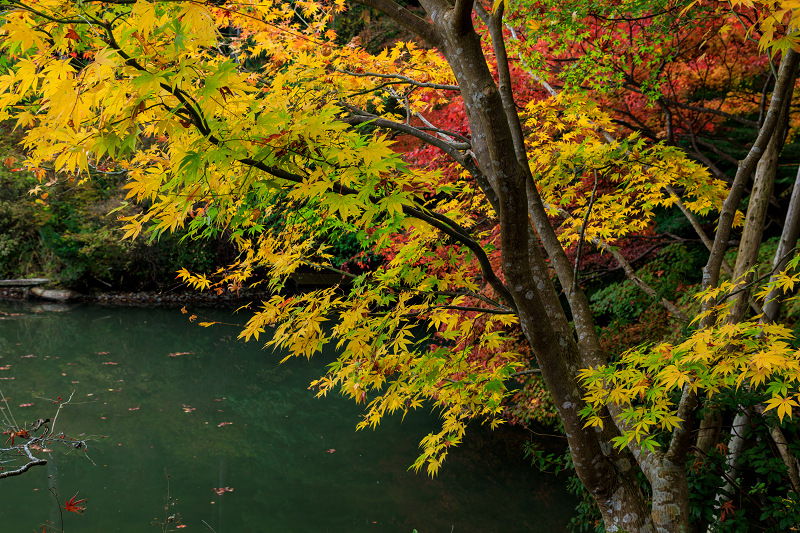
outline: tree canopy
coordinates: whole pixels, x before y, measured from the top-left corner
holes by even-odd
[[[322,395],[336,389],[367,406],[361,427],[375,427],[384,415],[432,403],[442,410],[442,429],[425,437],[415,466],[434,474],[474,418],[499,424],[514,380],[545,384],[569,443],[573,465],[609,531],[687,531],[691,525],[690,459],[711,449],[699,440],[714,432],[715,397],[729,393],[749,420],[763,420],[785,460],[782,478],[794,492],[774,511],[787,513],[798,500],[797,468],[781,429],[799,403],[800,365],[790,329],[777,323],[777,302],[797,282],[795,186],[774,264],[763,280],[754,275],[780,152],[796,121],[791,104],[798,66],[797,2],[493,2],[421,0],[420,5],[381,0],[358,1],[414,37],[373,53],[336,32],[349,4],[337,1],[113,1],[1,0],[4,68],[0,78],[0,119],[12,119],[23,132],[28,166],[46,183],[88,179],[100,172],[125,171],[128,198],[142,207],[124,218],[126,238],[185,230],[192,236],[222,235],[237,246],[239,259],[216,273],[179,272],[193,287],[238,290],[266,269],[273,296],[254,309],[241,338],[258,340],[272,326],[267,344],[307,358],[334,343],[342,355],[314,385]],[[617,352],[601,347],[597,318],[581,279],[580,265],[590,247],[610,255],[633,283],[681,324],[680,338]],[[624,252],[625,237],[651,235],[658,211],[678,207],[709,251],[697,309],[661,296],[635,272]],[[356,235],[361,249],[381,259],[374,268],[344,270],[332,261],[329,244],[343,233]],[[343,277],[336,286],[292,295],[280,292],[291,275],[304,267],[332,271]],[[745,140],[727,147],[718,134],[735,123]],[[705,510],[703,521],[721,510],[729,487]],[[734,266],[725,255],[733,234],[741,236]]]

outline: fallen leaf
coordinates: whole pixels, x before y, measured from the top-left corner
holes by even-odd
[[[65,504],[63,507],[66,511],[81,514],[85,511],[86,507],[79,504],[86,502],[86,498],[76,501],[77,493],[69,500],[65,500]]]

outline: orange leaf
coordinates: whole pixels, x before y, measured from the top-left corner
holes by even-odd
[[[69,40],[73,40],[77,42],[81,42],[79,36],[72,25],[70,25],[70,27],[67,32],[65,37]]]

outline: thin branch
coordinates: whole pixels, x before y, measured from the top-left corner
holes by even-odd
[[[583,220],[579,237],[573,274],[573,283],[571,289],[571,293],[574,294],[577,290],[578,286],[579,266],[584,240],[585,236],[585,232],[593,205],[595,200],[598,183],[598,173],[596,169],[594,169],[594,184],[588,206]]]
[[[536,374],[541,374],[541,369],[530,369],[528,370],[511,373],[508,377],[510,378],[527,375]]]
[[[472,297],[489,304],[498,307],[502,307],[502,304],[482,294],[467,290],[455,291],[418,291],[417,292],[439,296],[449,296],[453,297],[458,296],[467,296]]]
[[[305,260],[301,260],[302,263],[317,269],[330,271],[351,279],[357,279],[358,276],[340,269],[338,269],[330,265],[320,264]]]
[[[673,124],[673,117],[672,112],[669,107],[666,103],[664,97],[658,98],[657,102],[661,108],[664,115],[666,131],[666,139],[669,144],[674,145],[675,141],[674,131]]]
[[[432,23],[416,15],[406,8],[391,0],[354,0],[356,3],[376,9],[382,12],[399,24],[419,36],[432,45],[438,47],[440,46],[440,38],[435,29]]]
[[[762,126],[764,118],[766,112],[768,88],[773,77],[773,73],[772,68],[766,78],[764,85],[762,89],[759,107],[759,115],[758,122],[759,128]]]
[[[468,143],[464,143],[448,142],[436,137],[408,124],[381,118],[375,115],[362,112],[350,105],[342,102],[340,105],[354,112],[359,112],[356,115],[340,119],[343,122],[353,125],[367,124],[368,123],[383,128],[411,135],[442,150],[452,157],[460,163],[465,156],[457,151],[462,150],[467,150],[472,146]]]
[[[738,160],[729,154],[719,149],[716,145],[711,142],[698,137],[692,132],[687,135],[682,134],[675,136],[680,139],[685,138],[689,138],[698,144],[710,149],[718,156],[732,164],[738,165]],[[726,176],[724,179],[729,182],[733,180]]]
[[[366,313],[370,316],[383,316],[392,315],[402,317],[417,317],[425,314],[431,311],[443,309],[448,310],[453,310],[465,312],[473,312],[481,314],[508,315],[515,314],[516,312],[510,309],[504,308],[494,309],[478,307],[451,305],[440,305],[436,306],[431,306],[424,310],[417,311],[413,311],[397,315],[391,311],[379,311]]]
[[[758,122],[754,121],[732,114],[722,111],[719,109],[705,107],[682,103],[678,101],[667,98],[664,98],[664,101],[679,108],[706,114],[711,114],[723,117],[730,120],[735,121],[747,126],[754,128],[758,128],[759,126]]]
[[[712,251],[713,244],[695,217],[683,203],[680,197],[672,187],[671,185],[666,185],[665,190],[675,199],[676,204],[683,213],[692,226],[698,236],[709,251]],[[722,261],[722,267],[729,276],[733,277],[733,269],[727,261]]]
[[[445,90],[458,91],[460,92],[460,87],[457,85],[450,85],[416,81],[409,77],[397,74],[384,74],[372,72],[368,72],[358,73],[337,68],[334,67],[333,71],[356,77],[373,77],[385,79],[395,79],[407,84],[422,88],[429,88]]]
[[[619,251],[599,239],[595,238],[592,242],[599,248],[610,253],[617,261],[625,272],[627,278],[633,282],[636,286],[652,298],[658,300],[665,309],[681,321],[687,325],[691,319],[674,304],[659,294],[638,276],[630,264]]]

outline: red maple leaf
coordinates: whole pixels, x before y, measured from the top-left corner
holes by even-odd
[[[77,42],[80,42],[80,38],[73,25],[70,25],[70,26],[65,36],[67,40],[73,40]]]
[[[732,501],[726,501],[721,507],[721,513],[720,522],[724,522],[727,517],[735,514],[736,508]]]
[[[86,498],[80,500],[76,500],[78,492],[70,499],[65,501],[65,506],[64,504],[63,509],[69,512],[74,512],[82,515],[86,508],[85,506],[79,505],[86,501]]]

